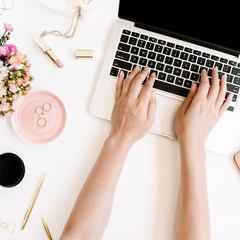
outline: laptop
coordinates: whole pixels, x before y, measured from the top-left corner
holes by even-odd
[[[155,122],[150,131],[172,139],[177,139],[175,131],[175,124],[176,112],[186,97],[193,82],[200,85],[200,72],[205,67],[211,81],[211,73],[214,66],[218,66],[220,78],[223,74],[227,75],[227,96],[230,92],[234,93],[233,101],[228,109],[212,131],[206,142],[206,148],[211,151],[226,155],[230,154],[234,146],[236,136],[240,130],[238,122],[239,116],[240,61],[239,57],[240,49],[237,26],[238,20],[238,10],[229,2],[222,4],[202,0],[200,4],[194,3],[149,0],[144,4],[136,0],[120,0],[118,16],[112,35],[110,39],[96,87],[90,107],[90,114],[100,118],[110,120],[114,102],[116,83],[120,70],[124,71],[125,77],[137,64],[141,67],[147,66],[156,73],[156,80],[154,84],[157,102],[157,110]]]

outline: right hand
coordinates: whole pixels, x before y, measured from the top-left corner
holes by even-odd
[[[219,84],[218,71],[217,67],[215,67],[212,72],[212,82],[211,87],[209,83],[209,79],[205,70],[201,71],[201,83],[198,89],[194,83],[187,97],[179,109],[177,113],[175,128],[180,143],[186,144],[190,146],[193,144],[199,144],[203,146],[207,137],[219,119],[228,108],[232,100],[233,94],[229,94],[226,100],[224,102],[227,89],[226,82],[226,77],[227,76],[223,75]]]

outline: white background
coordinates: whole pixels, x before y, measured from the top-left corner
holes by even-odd
[[[109,38],[117,18],[118,0],[110,0],[94,1],[93,8],[86,21],[80,23],[74,39],[66,39],[50,36],[45,39],[65,65],[64,69],[59,69],[45,57],[33,42],[33,38],[44,30],[58,29],[64,31],[68,29],[71,19],[47,9],[36,0],[16,0],[13,9],[1,16],[0,28],[5,20],[15,26],[9,42],[16,44],[20,51],[27,54],[32,64],[31,71],[35,78],[32,89],[41,89],[50,91],[57,95],[64,103],[67,114],[67,122],[61,135],[53,141],[47,144],[38,145],[25,142],[18,138],[12,128],[10,119],[0,119],[1,153],[9,151],[14,152],[22,158],[26,167],[26,173],[22,182],[16,187],[8,189],[0,186],[0,217],[7,222],[13,222],[17,224],[16,230],[12,236],[7,233],[5,229],[0,229],[0,240],[42,240],[47,238],[39,216],[43,215],[48,224],[54,239],[59,239],[62,231],[83,183],[98,155],[102,145],[110,130],[110,123],[96,118],[90,115],[88,110]],[[149,134],[144,138],[136,143],[130,151],[117,188],[113,209],[110,221],[103,238],[105,240],[170,240],[179,184],[179,150],[178,143],[154,134]],[[239,224],[240,220],[240,174],[233,161],[233,154],[240,149],[240,136],[231,156],[223,156],[207,152],[207,172],[212,231],[212,240],[240,240]],[[23,218],[42,173],[47,172],[47,177],[24,231],[20,230]],[[74,54],[77,49],[94,49],[94,60],[76,60]]]

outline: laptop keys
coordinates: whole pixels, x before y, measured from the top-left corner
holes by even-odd
[[[120,41],[123,42],[128,42],[129,37],[125,35],[122,35]]]
[[[118,47],[118,51],[119,50],[126,52],[129,52],[130,50],[130,46],[126,44],[122,43],[119,43]]]
[[[138,44],[137,43],[137,38],[131,37],[130,36],[129,43],[129,44],[134,45]]]
[[[128,62],[123,61],[118,59],[115,59],[113,63],[113,66],[117,67],[121,69],[129,70],[129,72],[132,68],[132,64]]]
[[[156,80],[154,84],[154,88],[168,92],[174,94],[179,95],[183,97],[186,97],[188,95],[189,91],[188,89],[177,86],[166,82]]]
[[[123,60],[128,61],[130,58],[130,54],[124,52],[118,51],[117,50],[115,57]]]
[[[110,73],[111,76],[117,77],[119,74],[119,69],[118,68],[112,67]]]
[[[236,103],[238,98],[240,83],[240,63],[213,55],[194,49],[160,39],[135,32],[125,29],[123,29],[112,66],[110,70],[110,75],[114,77],[118,76],[121,70],[124,72],[125,76],[137,65],[143,67],[147,66],[151,69],[149,73],[156,72],[156,80],[154,86],[154,88],[184,97],[186,97],[194,81],[199,86],[201,80],[200,75],[202,69],[206,69],[211,82],[211,75],[213,67],[217,66],[219,71],[219,78],[221,78],[225,73],[227,77],[227,88],[228,94],[233,91],[234,95],[232,102]],[[234,111],[235,107],[231,105],[228,110],[230,111]]]
[[[240,68],[233,67],[231,74],[235,75],[240,76]]]

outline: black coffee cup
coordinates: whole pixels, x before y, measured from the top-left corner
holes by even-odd
[[[22,180],[24,176],[25,172],[25,167],[23,162],[20,157],[13,153],[5,153],[0,155],[0,185],[4,187],[13,187],[20,183]]]

